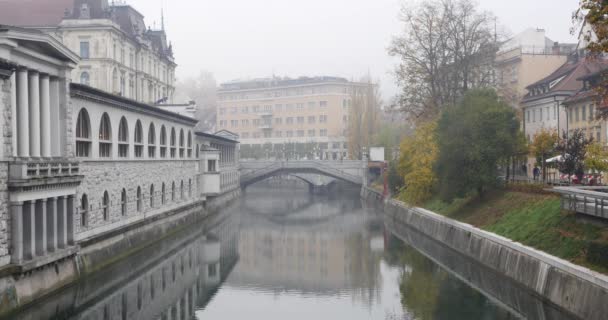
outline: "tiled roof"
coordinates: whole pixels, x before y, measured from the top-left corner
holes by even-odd
[[[71,12],[74,6],[74,0],[0,0],[0,23],[10,25],[25,27],[42,27],[57,26],[65,16],[66,12]]]

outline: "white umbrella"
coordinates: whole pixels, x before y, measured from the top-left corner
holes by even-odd
[[[562,162],[563,160],[563,156],[561,155],[554,157],[546,160],[545,162],[547,163]]]

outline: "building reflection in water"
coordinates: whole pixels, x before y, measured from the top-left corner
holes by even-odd
[[[92,275],[74,286],[54,295],[32,307],[10,316],[9,319],[98,319],[102,320],[111,319],[191,319],[197,309],[204,307],[209,301],[230,272],[238,260],[238,215],[223,212],[204,224],[193,226],[185,232],[165,240],[152,247],[146,249],[98,274]]]
[[[380,294],[380,263],[383,248],[381,223],[378,216],[365,212],[358,201],[350,194],[346,197],[336,194],[332,196],[312,196],[304,192],[276,189],[268,190],[252,188],[247,193],[241,204],[241,228],[239,238],[239,262],[226,282],[226,286],[278,293],[289,292],[315,296],[336,295],[347,292],[354,300],[368,306],[378,302]],[[271,191],[273,197],[263,196]]]

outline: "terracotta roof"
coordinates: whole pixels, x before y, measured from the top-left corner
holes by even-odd
[[[53,27],[58,25],[64,17],[67,11],[71,12],[74,5],[74,0],[0,0],[0,23],[5,24],[24,27]]]

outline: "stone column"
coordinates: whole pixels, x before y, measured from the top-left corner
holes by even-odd
[[[27,69],[19,69],[17,72],[17,125],[18,155],[20,157],[29,157],[29,96],[28,92],[29,88],[28,81],[28,73]]]
[[[44,74],[40,76],[40,117],[41,125],[40,123],[41,133],[41,155],[48,158],[52,156],[51,147],[51,113],[50,106],[51,102],[50,93],[50,79],[49,75]]]
[[[53,252],[57,250],[57,239],[58,241],[57,232],[57,198],[53,197],[48,199],[47,204],[47,251]]]
[[[30,143],[30,157],[40,157],[40,92],[39,73],[36,71],[31,71],[29,74],[29,113]]]
[[[35,231],[36,229],[35,240],[36,238],[35,245],[36,255],[41,256],[46,255],[47,245],[47,199],[43,199],[36,202],[35,207]]]
[[[67,198],[64,196],[60,196],[57,201],[57,236],[58,248],[66,248],[67,244]]]
[[[50,128],[51,133],[50,137],[51,141],[51,155],[54,157],[59,157],[62,155],[61,148],[61,136],[60,132],[61,128],[60,123],[60,110],[59,103],[60,79],[53,76],[50,80],[49,91],[50,89],[50,116],[52,124]]]
[[[11,135],[12,151],[11,155],[14,157],[18,157],[18,152],[17,129],[18,131],[17,122],[17,75],[15,71],[10,77],[11,87]]]
[[[23,214],[23,210],[24,202],[15,202],[11,204],[11,243],[12,247],[11,250],[12,262],[18,264],[22,263],[24,256],[24,245]]]
[[[35,221],[36,201],[27,201],[24,210],[24,217],[23,223],[24,229],[24,259],[33,259],[36,255],[36,246],[35,248],[36,240],[36,228]]]
[[[67,233],[67,244],[71,246],[74,245],[74,202],[75,196],[71,195],[67,197],[67,217],[66,221],[67,225],[66,227]]]

